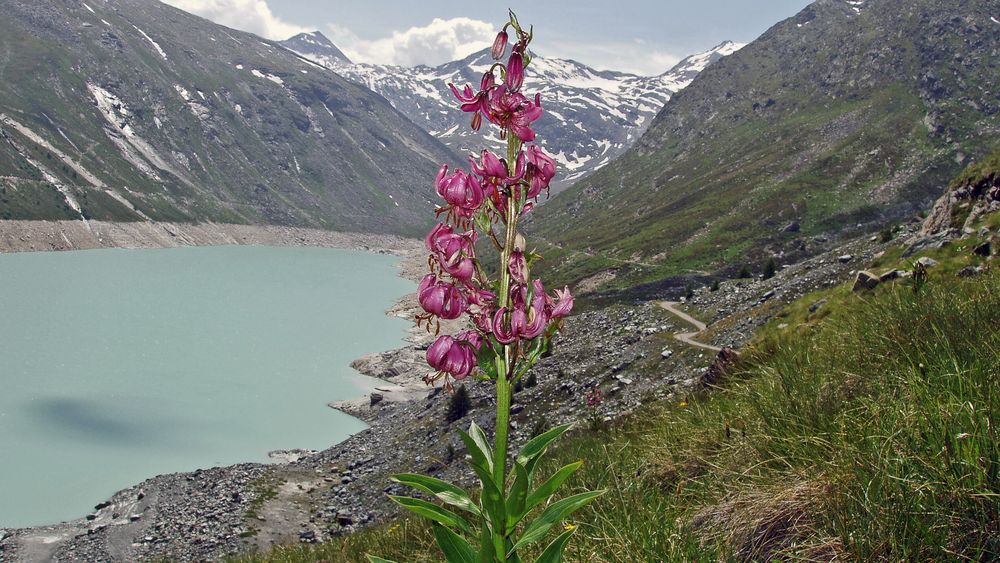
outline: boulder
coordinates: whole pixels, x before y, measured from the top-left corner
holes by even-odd
[[[974,266],[966,266],[957,272],[957,276],[965,278],[968,277],[973,277],[977,276],[983,272],[983,268]]]
[[[810,313],[815,313],[823,306],[827,303],[827,299],[821,299],[810,305],[809,310]]]
[[[672,350],[668,349],[664,349],[661,353],[661,358],[666,359],[670,358],[673,354]]]
[[[901,278],[906,272],[902,270],[894,270],[896,269],[887,271],[880,275],[878,279],[880,283],[883,283],[895,280]]]
[[[862,270],[857,273],[852,289],[852,291],[868,290],[873,289],[880,283],[879,277],[868,271]]]
[[[347,526],[353,524],[353,516],[349,511],[345,510],[341,510],[337,512],[336,517],[337,522],[342,526]]]
[[[853,255],[847,254],[838,257],[838,261],[843,264],[850,263],[853,259]]]
[[[800,232],[801,228],[799,221],[793,221],[781,229],[782,232],[791,233],[795,233]]]
[[[977,246],[973,249],[973,253],[979,256],[988,257],[992,254],[991,241],[986,241],[981,244]]]
[[[916,262],[925,268],[930,268],[938,265],[939,262],[929,257],[921,257]]]
[[[370,395],[370,406],[374,406],[384,400],[384,396],[381,392],[372,392]]]

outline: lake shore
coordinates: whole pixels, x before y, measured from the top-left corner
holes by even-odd
[[[238,245],[320,247],[367,251],[402,256],[407,256],[418,251],[422,244],[420,240],[393,235],[331,231],[316,229],[268,225],[249,225],[218,223],[198,223],[62,221],[0,220],[0,253],[79,250],[105,248],[167,248],[183,246],[213,246]]]

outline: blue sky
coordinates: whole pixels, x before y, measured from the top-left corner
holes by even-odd
[[[592,1],[537,0],[533,2],[515,0],[499,3],[447,0],[381,0],[377,1],[309,0],[165,0],[171,4],[229,26],[277,39],[305,30],[320,30],[356,61],[389,64],[437,64],[458,58],[487,46],[510,6],[517,12],[523,23],[534,23],[536,33],[535,49],[540,55],[572,58],[600,69],[613,69],[645,74],[660,74],[684,56],[710,48],[727,39],[748,43],[776,22],[791,16],[809,4],[809,0],[634,0]]]

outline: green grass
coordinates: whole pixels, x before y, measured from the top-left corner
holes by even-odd
[[[963,240],[934,252],[940,261],[919,293],[904,281],[884,284],[872,292],[852,293],[844,285],[799,300],[761,331],[741,362],[717,388],[650,405],[611,428],[598,431],[580,430],[551,455],[547,470],[581,458],[588,461],[563,494],[606,487],[610,492],[578,515],[579,531],[566,557],[572,561],[608,561],[828,559],[834,556],[851,560],[987,560],[1000,557],[1000,332],[1000,274],[993,268],[978,278],[958,279],[954,271],[970,260]],[[437,561],[425,524],[404,518],[318,546],[287,547],[236,561],[360,561],[366,552],[402,561]],[[879,269],[906,263],[896,252],[883,256]],[[811,313],[809,306],[822,296],[828,303]]]

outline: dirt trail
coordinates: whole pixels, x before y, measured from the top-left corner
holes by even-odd
[[[716,346],[699,342],[693,339],[706,329],[705,324],[682,311],[676,308],[678,302],[663,301],[658,303],[660,306],[681,319],[695,327],[697,331],[676,334],[675,338],[684,343],[696,347],[716,352],[721,351],[721,348]]]

